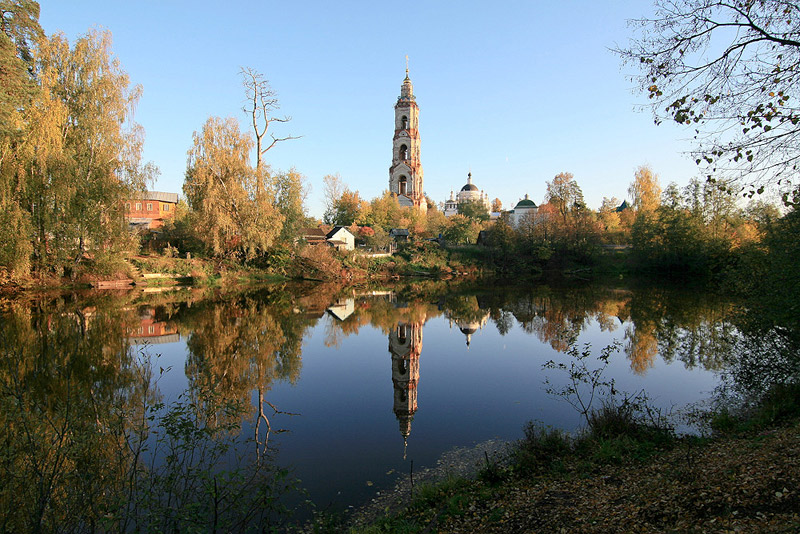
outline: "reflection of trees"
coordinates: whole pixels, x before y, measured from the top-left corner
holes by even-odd
[[[566,351],[570,343],[594,320],[603,331],[614,331],[625,323],[626,350],[633,371],[641,375],[652,367],[658,354],[666,361],[680,360],[688,367],[701,366],[707,369],[721,369],[726,363],[732,346],[738,334],[732,320],[735,308],[732,303],[703,292],[653,287],[633,291],[602,288],[595,286],[564,288],[536,287],[500,287],[478,296],[451,296],[443,299],[442,308],[449,318],[476,318],[487,312],[499,331],[503,336],[517,324],[524,332],[531,334],[558,351]]]
[[[227,406],[248,406],[251,392],[255,390],[259,396],[257,411],[259,417],[263,412],[263,395],[275,380],[288,380],[293,383],[297,380],[302,366],[301,353],[302,335],[310,320],[294,312],[288,303],[271,301],[267,295],[252,295],[223,301],[204,303],[194,306],[183,314],[179,320],[191,331],[187,343],[186,374],[190,381],[191,394],[198,406],[202,405],[205,416],[210,422],[222,414]]]
[[[679,359],[689,368],[700,366],[709,370],[723,369],[729,359],[732,347],[739,335],[733,323],[735,308],[733,303],[704,293],[652,288],[646,291],[636,292],[631,302],[631,317],[635,327],[626,331],[628,356],[631,360],[631,367],[635,370],[643,371],[652,364],[645,364],[655,357],[656,351],[667,363]]]
[[[1,530],[13,532],[66,530],[100,523],[110,511],[115,511],[133,459],[127,442],[131,421],[141,417],[143,404],[155,400],[148,388],[149,372],[129,353],[126,340],[127,327],[137,321],[132,312],[100,305],[81,308],[62,300],[29,307],[15,304],[0,322],[0,424],[3,429],[0,496]]]
[[[644,375],[650,368],[654,366],[655,358],[658,354],[658,340],[655,334],[655,325],[646,322],[642,322],[635,325],[631,324],[626,329],[625,336],[628,341],[625,348],[630,362],[631,370],[638,375]]]
[[[592,288],[561,290],[554,290],[546,286],[529,288],[502,288],[486,298],[487,304],[491,309],[490,315],[501,334],[507,333],[513,325],[512,316],[526,333],[532,334],[558,351],[563,352],[567,350],[571,340],[577,337],[588,325],[591,319],[597,320],[603,330],[615,330],[618,322],[627,316],[627,306],[630,296],[628,292]]]

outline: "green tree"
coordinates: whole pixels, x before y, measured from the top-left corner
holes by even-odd
[[[468,200],[467,201],[459,202],[458,207],[458,213],[473,220],[482,221],[488,221],[490,217],[489,211],[484,203],[480,201]]]
[[[275,198],[274,203],[275,207],[283,216],[284,220],[279,237],[279,241],[289,242],[296,238],[301,227],[305,225],[306,217],[305,201],[307,194],[307,189],[305,185],[305,177],[293,168],[286,172],[282,172],[274,175]]]
[[[634,21],[635,32],[628,47],[616,50],[625,62],[641,70],[636,77],[642,92],[648,94],[656,123],[670,119],[694,129],[697,143],[695,159],[709,178],[724,180],[745,180],[750,194],[762,191],[765,184],[780,185],[782,180],[793,181],[800,162],[800,68],[800,6],[795,2],[771,0],[724,1],[718,0],[657,0],[655,18]]]
[[[477,240],[481,227],[480,223],[463,215],[458,214],[448,218],[448,225],[443,234],[444,238],[449,242],[457,244],[474,244]]]
[[[262,169],[253,169],[249,162],[252,139],[239,131],[238,122],[232,118],[211,117],[206,122],[201,132],[193,132],[193,147],[189,150],[186,176],[183,188],[187,201],[194,212],[196,235],[203,241],[210,252],[217,256],[238,256],[248,260],[265,252],[280,234],[284,217],[275,207],[275,187],[268,174]]]

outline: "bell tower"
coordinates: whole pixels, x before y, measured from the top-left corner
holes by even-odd
[[[422,331],[423,321],[417,322],[400,322],[389,332],[389,350],[392,361],[392,378],[394,394],[393,410],[399,424],[399,429],[404,441],[404,459],[409,436],[411,431],[411,423],[418,407],[417,402],[417,387],[420,375],[419,363],[422,347]]]
[[[407,62],[405,78],[401,86],[401,92],[395,105],[395,126],[394,130],[392,162],[389,172],[389,191],[398,198],[400,205],[414,207],[423,211],[427,211],[427,203],[424,196],[423,185],[423,171],[420,160],[420,139],[418,127],[418,119],[419,111],[413,92],[413,87],[409,74]]]

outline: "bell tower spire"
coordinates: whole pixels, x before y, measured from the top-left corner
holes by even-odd
[[[408,56],[406,56],[406,76],[402,83],[400,94],[395,105],[395,126],[394,130],[392,163],[389,170],[389,191],[397,197],[401,206],[415,207],[423,211],[427,211],[427,203],[424,196],[423,183],[423,171],[420,160],[420,139],[418,127],[418,120],[419,110],[413,90],[413,85],[409,77]]]

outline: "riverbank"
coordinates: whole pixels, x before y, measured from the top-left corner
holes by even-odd
[[[169,255],[138,255],[111,262],[104,262],[86,258],[70,276],[58,276],[53,273],[25,279],[14,279],[0,268],[0,292],[10,294],[26,291],[61,289],[70,290],[94,288],[99,289],[123,289],[136,286],[163,287],[179,285],[203,287],[228,287],[294,280],[355,284],[381,280],[477,278],[493,274],[470,251],[450,250],[429,242],[410,243],[391,256],[374,258],[357,252],[340,252],[327,247],[302,247],[279,250],[257,261],[244,263],[231,259],[196,257],[180,257]]]
[[[784,389],[781,405],[767,405],[752,419],[733,422],[726,413],[714,416],[714,425],[720,429],[714,438],[691,437],[635,440],[625,436],[603,439],[586,435],[570,445],[563,435],[553,430],[526,431],[527,437],[511,450],[506,462],[487,454],[477,477],[471,479],[454,477],[419,489],[411,504],[384,517],[368,521],[358,520],[350,528],[351,534],[441,532],[499,533],[534,532],[602,533],[617,532],[797,532],[800,527],[800,428],[798,387]]]

